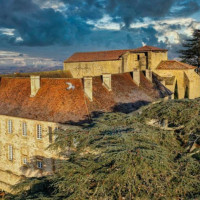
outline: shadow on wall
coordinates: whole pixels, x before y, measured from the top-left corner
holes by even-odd
[[[170,96],[171,95],[173,94],[172,91],[171,91],[164,86],[158,79],[156,74],[154,72],[152,75],[154,87],[154,89],[158,91],[159,93],[159,97],[163,98],[167,95],[166,94]]]
[[[53,190],[51,190],[50,184],[46,183],[49,182],[48,176],[52,175],[55,171],[57,169],[60,167],[63,160],[59,159],[46,158],[46,157],[35,155],[37,156],[32,157],[27,163],[27,164],[22,165],[20,168],[21,171],[24,175],[21,176],[21,180],[18,184],[14,185],[11,189],[15,193],[20,190],[27,189],[31,189],[27,192],[32,193],[42,192],[46,191],[49,195]]]

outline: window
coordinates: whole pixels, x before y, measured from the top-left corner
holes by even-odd
[[[26,122],[23,122],[22,125],[22,134],[23,136],[27,136],[27,126]]]
[[[137,55],[137,59],[139,62],[140,58],[140,55]]]
[[[52,143],[53,138],[52,137],[52,127],[48,127],[49,141],[49,143]]]
[[[37,163],[37,168],[42,169],[43,168],[43,164],[41,160],[38,160]]]
[[[13,159],[13,146],[12,145],[8,145],[8,158],[11,162]]]
[[[42,129],[41,125],[37,125],[37,139],[42,139]]]
[[[23,165],[27,165],[28,163],[27,157],[23,157],[22,161]]]
[[[8,133],[10,133],[10,135],[13,131],[13,128],[12,125],[13,127],[12,120],[8,120]]]
[[[54,132],[55,133],[54,136],[54,140],[56,140],[58,136],[58,134],[59,128],[57,127],[55,127]]]

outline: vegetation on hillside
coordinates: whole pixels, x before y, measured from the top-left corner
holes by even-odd
[[[27,73],[19,73],[9,74],[5,75],[5,74],[0,75],[0,77],[30,77],[32,75],[36,75],[41,77],[42,78],[72,78],[71,72],[67,71],[59,70],[55,70],[57,71],[47,71]]]
[[[26,200],[30,199],[43,200],[53,199],[56,200],[67,199],[71,200],[78,199],[104,200],[141,199],[161,200],[176,199],[200,199],[200,159],[198,145],[199,145],[200,115],[200,99],[195,100],[171,100],[167,102],[162,102],[149,105],[133,113],[128,114],[118,113],[104,113],[93,119],[92,124],[85,124],[72,130],[62,131],[57,132],[58,137],[50,149],[59,149],[61,155],[69,158],[64,161],[58,161],[59,167],[54,175],[47,177],[28,179],[18,185],[13,189],[20,192],[16,195],[7,195],[6,200]],[[153,119],[160,121],[168,120],[169,124],[169,129],[161,126],[148,125],[148,121]],[[23,190],[28,186],[31,188],[27,191]],[[196,147],[191,149],[192,145]]]

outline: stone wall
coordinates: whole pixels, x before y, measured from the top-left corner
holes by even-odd
[[[10,185],[16,184],[21,178],[26,177],[41,176],[46,175],[52,173],[54,166],[54,159],[56,156],[46,149],[54,138],[52,133],[52,138],[48,136],[50,130],[54,131],[58,124],[49,122],[39,121],[20,118],[5,116],[0,115],[0,156],[1,160],[0,167],[0,189],[4,190],[9,191]],[[42,139],[37,139],[37,125],[41,125],[42,135]],[[9,145],[11,145],[13,149],[13,159],[9,161]],[[27,128],[27,136],[23,136],[23,131],[22,124],[26,122]],[[8,120],[12,120],[12,133],[8,133]],[[41,161],[43,165],[42,169],[37,168],[37,160]],[[24,159],[27,159],[27,164],[22,163]]]
[[[161,61],[169,59],[167,57],[167,52],[148,52],[148,56],[147,58],[147,53],[136,53],[128,52],[122,56],[119,60],[107,61],[102,61],[84,62],[64,63],[64,70],[66,70],[70,71],[73,77],[76,78],[81,78],[89,76],[99,76],[103,74],[117,74],[127,72],[132,72],[134,68],[135,69],[145,70],[148,69],[155,69]]]
[[[106,73],[115,74],[122,73],[122,60],[119,60],[115,61],[107,61],[89,62],[82,62],[68,63],[64,63],[64,70],[67,70],[71,72],[71,73],[74,78],[80,78],[90,76],[98,76]]]
[[[148,61],[149,69],[153,70],[157,68],[157,66],[161,63],[159,62],[164,61],[168,60],[168,53],[166,52],[148,52]]]
[[[178,97],[179,99],[183,99],[185,97],[185,93],[186,87],[188,87],[189,93],[189,99],[193,99],[199,97],[200,93],[200,76],[192,69],[190,70],[154,70],[155,73],[162,77],[168,77],[175,76],[176,82],[177,80],[178,90]],[[167,85],[165,86],[173,92],[174,92],[175,88],[175,84],[173,84],[173,87],[168,87]]]

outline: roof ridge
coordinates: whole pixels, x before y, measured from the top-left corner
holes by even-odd
[[[180,62],[182,61],[174,60],[168,60],[164,61],[161,61],[157,68],[158,69],[195,69],[196,67],[186,63]],[[170,66],[169,67],[169,63],[175,63]],[[175,64],[175,66],[173,65]]]
[[[98,51],[94,51],[80,52],[75,52],[74,54],[81,53],[97,53],[106,52],[119,51],[130,51],[135,49],[117,49],[115,50],[110,50]],[[72,54],[72,55],[73,55],[73,54]]]

